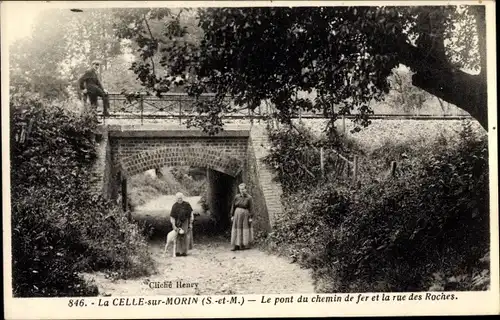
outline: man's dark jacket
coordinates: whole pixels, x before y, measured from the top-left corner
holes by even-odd
[[[86,89],[90,94],[94,94],[100,91],[100,90],[104,91],[104,89],[99,79],[97,72],[93,69],[88,69],[82,76],[78,81],[79,87],[81,90]]]

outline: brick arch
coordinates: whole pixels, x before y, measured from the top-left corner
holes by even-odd
[[[165,147],[152,150],[144,151],[120,160],[120,164],[122,173],[126,178],[148,170],[166,166],[190,166],[207,167],[214,170],[219,171],[234,177],[238,176],[243,167],[243,161],[226,152],[219,149],[207,147]]]

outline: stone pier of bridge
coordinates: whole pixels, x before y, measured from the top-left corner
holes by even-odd
[[[268,151],[267,133],[264,125],[242,126],[226,126],[223,131],[215,135],[211,136],[199,130],[173,125],[102,125],[97,145],[99,155],[95,165],[94,185],[105,197],[120,204],[124,211],[131,210],[127,204],[128,193],[127,188],[127,179],[136,174],[166,166],[189,166],[206,168],[208,185],[207,200],[210,211],[214,214],[221,229],[227,229],[230,223],[229,211],[239,183],[245,182],[250,193],[254,199],[254,207],[255,213],[254,224],[256,231],[269,232],[274,224],[275,216],[281,212],[281,187],[274,179],[273,173],[262,161]]]

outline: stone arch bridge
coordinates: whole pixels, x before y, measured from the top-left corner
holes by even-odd
[[[281,188],[272,178],[272,174],[261,161],[266,153],[267,142],[263,127],[255,126],[228,128],[213,137],[196,129],[188,129],[184,127],[159,125],[139,126],[109,125],[101,127],[101,134],[97,136],[99,155],[95,168],[95,185],[106,198],[120,202],[124,211],[127,211],[127,179],[135,174],[167,166],[194,166],[207,168],[208,190],[207,200],[210,210],[217,218],[220,228],[227,228],[229,224],[230,203],[236,192],[238,183],[245,182],[254,199],[255,215],[255,229],[263,231],[269,231],[274,221],[274,216],[282,210],[280,200]]]

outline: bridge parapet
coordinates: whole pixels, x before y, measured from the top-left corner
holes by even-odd
[[[149,94],[145,92],[138,92],[133,94],[111,93],[109,95],[110,102],[109,115],[105,117],[101,111],[99,113],[103,118],[116,119],[140,120],[141,124],[145,121],[149,121],[153,119],[168,119],[176,121],[180,124],[185,123],[186,119],[196,117],[197,113],[196,102],[199,101],[209,102],[215,98],[215,94],[204,94],[197,98],[192,97],[184,93],[163,93],[159,96]],[[263,100],[257,107],[252,109],[245,105],[241,106],[236,105],[229,97],[225,97],[224,102],[228,109],[222,116],[225,119],[248,119],[253,123],[254,119],[258,121],[275,119],[278,112],[275,106],[269,101]],[[417,120],[458,119],[470,119],[470,115],[462,110],[458,109],[453,111],[453,114],[445,114],[434,111],[434,114],[421,114],[396,113],[398,114],[377,112],[369,117],[372,119],[413,119]],[[291,118],[296,119],[325,119],[323,112],[303,109],[292,110]],[[356,118],[356,113],[346,115],[342,116],[343,120]],[[335,106],[334,108],[339,111],[339,106]],[[307,98],[314,99],[314,95]]]
[[[109,125],[101,126],[101,128],[105,128],[111,137],[119,137],[123,138],[134,137],[148,138],[163,137],[203,138],[202,137],[215,139],[226,138],[249,138],[251,126],[247,125],[230,125],[225,127],[223,131],[215,135],[210,135],[196,128],[186,128],[185,126],[172,124],[149,124],[147,125]]]

